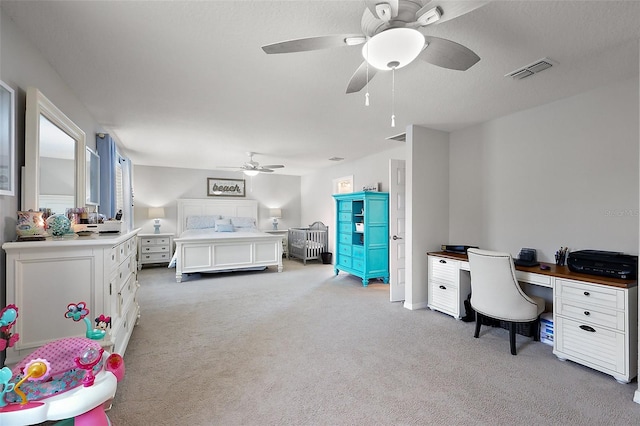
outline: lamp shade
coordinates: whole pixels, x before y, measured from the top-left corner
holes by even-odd
[[[272,208],[274,209],[270,209],[269,213],[271,218],[281,218],[282,216],[282,212],[280,208]]]
[[[425,38],[419,31],[409,28],[391,28],[375,35],[362,47],[362,54],[365,60],[372,66],[381,70],[390,70],[394,68],[399,69],[409,64],[421,53],[425,46]]]
[[[148,217],[152,219],[163,218],[165,217],[165,213],[164,208],[160,207],[150,207],[148,210]]]

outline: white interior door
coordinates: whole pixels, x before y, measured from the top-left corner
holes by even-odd
[[[390,302],[405,301],[405,160],[400,160],[390,159],[390,173],[389,212],[389,226],[390,238],[389,242],[390,280]]]

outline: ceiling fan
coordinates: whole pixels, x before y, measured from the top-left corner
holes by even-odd
[[[345,93],[359,92],[370,81],[378,70],[393,70],[404,67],[418,57],[427,62],[444,68],[465,71],[479,61],[480,57],[467,47],[447,39],[422,34],[419,30],[430,25],[442,23],[470,12],[490,1],[462,1],[384,0],[363,0],[366,5],[361,22],[362,34],[347,34],[329,35],[289,40],[263,46],[262,49],[268,54],[289,53],[363,44],[362,54],[365,59],[352,76]]]
[[[251,152],[246,152],[249,157],[249,161],[238,167],[225,167],[223,166],[218,168],[232,168],[241,171],[245,174],[249,176],[254,176],[260,173],[272,173],[275,169],[284,168],[284,165],[267,165],[261,166],[258,162],[253,160],[253,156],[257,153]]]

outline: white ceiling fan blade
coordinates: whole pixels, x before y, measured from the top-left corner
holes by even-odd
[[[431,36],[425,36],[425,40],[429,44],[419,56],[419,58],[434,65],[449,69],[464,71],[468,69],[480,60],[479,56],[466,47],[450,40]]]
[[[440,24],[449,20],[456,18],[472,11],[491,2],[489,1],[459,1],[437,0],[432,0],[416,12],[416,22],[426,13],[436,7],[439,7],[442,12],[440,19],[430,25]]]
[[[256,169],[257,171],[261,172],[270,173],[271,173],[275,170],[267,169],[269,168],[260,167]]]
[[[260,167],[263,167],[261,168],[272,169],[283,168],[286,166],[282,165],[265,165]]]
[[[352,76],[347,87],[346,94],[358,92],[365,87],[367,83],[371,80],[376,73],[377,69],[371,66],[368,67],[368,74],[367,71],[367,63],[365,60],[358,68]],[[367,73],[368,75],[368,81],[367,78]]]
[[[363,34],[344,34],[340,35],[332,35],[312,37],[297,39],[275,43],[263,46],[262,49],[268,54],[275,54],[288,53],[317,50],[363,43],[365,40]]]

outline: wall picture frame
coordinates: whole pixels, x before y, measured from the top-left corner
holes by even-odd
[[[15,159],[15,93],[12,88],[2,81],[0,81],[0,195],[15,196],[15,173],[14,169]]]
[[[207,178],[207,196],[218,197],[246,197],[246,187],[244,179],[209,178]]]

